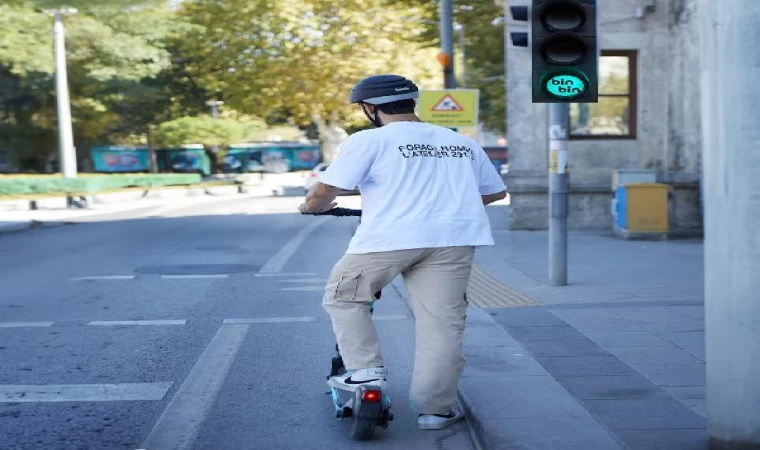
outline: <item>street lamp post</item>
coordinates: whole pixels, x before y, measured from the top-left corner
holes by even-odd
[[[59,141],[59,149],[60,169],[64,178],[75,178],[77,174],[77,164],[73,138],[69,91],[67,75],[65,41],[65,30],[62,18],[63,14],[74,14],[78,11],[73,8],[63,8],[54,10],[45,10],[46,13],[53,16],[54,20],[53,28],[55,41],[56,83]]]

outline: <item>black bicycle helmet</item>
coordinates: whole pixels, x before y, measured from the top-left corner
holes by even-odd
[[[419,96],[419,88],[411,81],[402,76],[396,75],[378,75],[365,78],[355,85],[350,94],[350,103],[365,103],[371,105],[379,105],[409,99],[417,99]],[[375,126],[380,127],[382,124],[377,115],[373,118],[365,111],[365,115]]]
[[[419,89],[413,82],[399,75],[377,75],[363,79],[355,85],[350,94],[350,103],[364,103],[375,105],[388,103],[406,99],[415,99],[419,97]]]

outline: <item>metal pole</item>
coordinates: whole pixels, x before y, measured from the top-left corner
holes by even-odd
[[[441,0],[440,5],[440,25],[441,51],[443,55],[448,55],[448,64],[444,65],[443,69],[444,83],[444,88],[448,89],[457,87],[454,75],[454,66],[453,55],[454,51],[453,44],[453,13],[452,0]]]
[[[466,63],[466,58],[465,35],[465,28],[463,24],[459,24],[459,36],[461,56],[462,67],[461,69],[462,79],[460,84],[462,88],[465,88],[467,84]]]
[[[549,281],[551,286],[565,286],[567,282],[567,236],[568,194],[567,151],[569,120],[569,105],[563,103],[553,104],[549,104],[549,262]]]
[[[77,175],[77,164],[74,146],[68,85],[65,48],[65,31],[61,16],[62,16],[62,11],[54,11],[54,21],[55,52],[56,66],[56,81],[57,99],[59,142],[60,167],[62,175],[67,178],[75,178]]]
[[[211,100],[206,102],[207,106],[211,106],[212,119],[219,119],[219,107],[224,104],[224,102],[219,100]]]
[[[756,0],[700,0],[696,7],[701,20],[701,64],[704,196],[705,218],[704,262],[705,272],[706,360],[708,418],[708,429],[711,449],[760,449],[760,318],[760,275],[760,153],[757,146],[760,141],[760,129],[753,122],[760,114],[760,88],[756,85],[760,66],[756,48],[757,20],[760,15],[760,3]]]

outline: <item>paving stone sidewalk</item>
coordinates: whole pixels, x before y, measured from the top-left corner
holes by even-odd
[[[707,449],[702,244],[700,240],[654,242],[618,240],[607,233],[569,233],[569,287],[547,287],[548,262],[547,232],[508,231],[494,226],[496,246],[479,250],[476,257],[478,268],[509,288],[535,300],[536,306],[470,309],[465,345],[468,363],[459,391],[470,422],[484,449],[605,449],[678,450]]]

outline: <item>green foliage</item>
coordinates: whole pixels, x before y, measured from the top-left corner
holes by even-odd
[[[214,119],[208,116],[199,117],[185,117],[160,124],[156,129],[152,137],[154,145],[158,147],[175,147],[187,144],[201,144],[205,147],[219,146],[224,147],[244,140],[255,131],[266,129],[266,124],[262,121],[242,121],[227,119]]]
[[[126,14],[123,9],[129,2],[107,1],[89,2],[74,5],[84,7],[78,14],[65,16],[67,59],[75,142],[81,157],[92,143],[99,141],[124,143],[145,134],[150,123],[171,111],[171,93],[163,86],[150,82],[173,68],[169,48],[170,39],[185,32],[184,26],[168,8],[149,7],[152,2],[142,2],[143,9],[132,8]],[[33,2],[26,0],[16,0],[0,5],[0,88],[0,147],[13,149],[12,158],[24,167],[42,170],[48,158],[55,153],[57,120],[54,75],[52,19],[40,9],[49,6],[60,6],[63,2]],[[202,104],[192,112],[197,113]]]
[[[486,128],[493,131],[504,133],[506,126],[506,100],[505,85],[504,28],[503,24],[504,8],[492,0],[464,0],[454,2],[454,21],[458,24],[463,25],[466,81],[466,87],[480,89],[480,116]],[[426,0],[394,0],[393,3],[414,7],[419,11],[418,18],[424,28],[418,36],[419,42],[436,48],[440,47],[440,29],[438,14],[439,3]],[[457,71],[458,85],[465,81],[462,76],[461,43],[460,29],[454,31],[455,70]]]
[[[78,7],[79,13],[65,16],[67,58],[75,141],[81,159],[93,144],[202,143],[208,147],[223,146],[235,141],[258,139],[267,133],[264,124],[249,117],[265,118],[268,124],[307,129],[313,137],[316,123],[334,121],[353,130],[368,126],[366,120],[356,107],[347,104],[348,91],[360,78],[377,73],[400,73],[415,80],[424,90],[441,88],[441,72],[435,57],[438,52],[438,3],[427,0],[348,0],[337,2],[318,0],[186,0],[171,7],[169,0],[0,0],[0,107],[0,148],[11,149],[13,163],[41,171],[57,152],[57,120],[54,75],[52,20],[44,9],[66,6]],[[498,21],[503,11],[490,0],[456,1],[455,20],[465,25],[468,87],[481,88],[481,115],[489,129],[502,130],[504,125],[503,52],[503,27]],[[221,119],[215,123],[198,115],[209,112],[205,102],[215,97],[225,100]]]
[[[52,177],[0,177],[0,196],[18,196],[40,194],[89,194],[106,190],[128,187],[142,187],[180,185],[187,185],[200,182],[202,177],[198,174],[141,174],[137,175],[109,175],[80,177],[71,179]]]
[[[400,17],[414,17],[418,9],[385,1],[369,0],[350,0],[337,3],[314,0],[295,0],[286,2],[228,0],[222,1],[192,1],[184,3],[181,14],[184,19],[199,27],[183,41],[182,52],[194,55],[186,67],[187,72],[208,90],[222,92],[228,105],[236,109],[263,117],[272,109],[284,111],[298,124],[307,124],[317,116],[330,117],[336,113],[344,119],[357,113],[357,109],[347,104],[348,91],[360,79],[370,74],[400,72],[426,86],[438,78],[434,49],[422,49],[415,41],[424,28],[418,24],[396,20]]]

